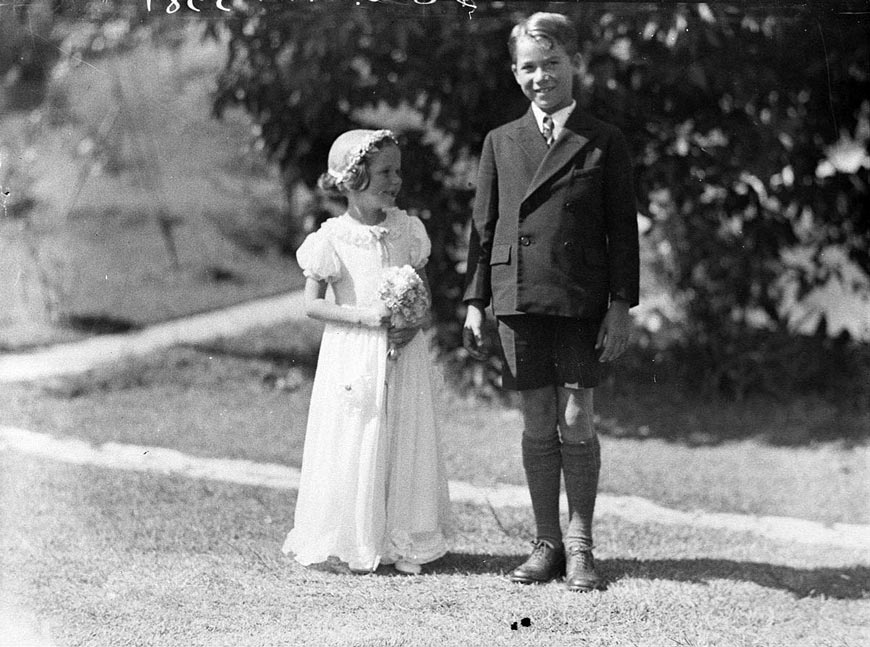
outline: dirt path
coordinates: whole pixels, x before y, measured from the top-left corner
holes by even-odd
[[[130,333],[103,335],[78,342],[62,344],[31,352],[0,355],[0,383],[22,382],[86,371],[100,364],[113,362],[125,357],[145,355],[155,350],[177,344],[201,342],[238,334],[253,327],[266,326],[303,317],[303,300],[301,291],[257,300],[216,311],[183,318],[155,325],[144,330]]]
[[[108,468],[173,474],[196,479],[207,479],[282,489],[296,489],[299,482],[299,470],[279,464],[256,463],[252,461],[196,457],[166,448],[110,443],[98,446],[73,438],[60,438],[17,428],[0,426],[0,451],[20,452],[66,463],[92,465]],[[633,523],[650,523],[691,526],[739,532],[748,532],[777,541],[870,549],[870,525],[847,524],[839,523],[828,525],[796,518],[707,512],[703,511],[686,512],[664,507],[642,497],[613,495],[601,493],[596,504],[596,514],[622,518]],[[496,507],[522,507],[530,505],[526,487],[502,484],[491,488],[480,487],[461,481],[450,481],[451,501]]]

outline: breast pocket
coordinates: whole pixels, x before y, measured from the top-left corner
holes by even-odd
[[[567,192],[566,208],[573,211],[580,210],[586,212],[590,209],[599,209],[603,204],[603,181],[600,167],[572,170],[570,185]]]
[[[602,183],[602,175],[600,167],[591,167],[593,168],[575,169],[571,175],[571,186],[570,190],[575,193],[588,193],[592,188],[599,187]]]
[[[600,177],[602,167],[594,166],[593,167],[581,168],[575,168],[572,172],[572,181],[585,181],[588,179],[592,179],[596,177]]]

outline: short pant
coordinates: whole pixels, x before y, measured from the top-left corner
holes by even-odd
[[[601,378],[601,364],[598,360],[599,351],[594,349],[601,320],[581,319],[545,315],[525,314],[498,317],[498,330],[503,352],[502,385],[505,389],[520,391],[555,385],[570,388],[591,388],[597,386]]]

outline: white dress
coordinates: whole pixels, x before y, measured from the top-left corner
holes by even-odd
[[[282,549],[304,565],[319,563],[334,555],[356,570],[374,570],[381,563],[389,564],[401,560],[421,565],[446,554],[445,528],[448,505],[448,494],[435,411],[435,379],[425,334],[419,334],[401,350],[396,360],[387,360],[388,343],[385,330],[327,322],[324,329],[311,398],[294,524]],[[382,267],[409,265],[420,269],[428,260],[430,243],[421,220],[393,207],[380,225],[366,226],[346,214],[326,220],[318,231],[309,235],[297,252],[297,260],[306,276],[329,282],[337,304],[363,307],[376,305]]]

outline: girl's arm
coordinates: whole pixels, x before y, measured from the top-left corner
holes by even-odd
[[[326,281],[320,281],[307,277],[304,292],[305,309],[307,316],[324,322],[343,323],[350,325],[370,327],[374,328],[389,325],[391,313],[385,304],[369,307],[357,307],[341,306],[326,300],[325,297],[328,285]]]

